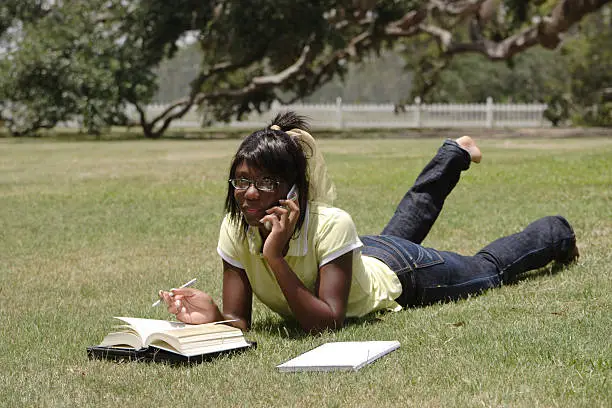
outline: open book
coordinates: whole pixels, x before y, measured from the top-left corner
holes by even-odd
[[[334,342],[326,343],[277,366],[277,369],[282,372],[311,371],[332,371],[336,370],[355,371],[398,348],[401,344],[397,341],[357,341],[355,342]]]
[[[163,360],[160,356],[174,355],[174,360],[187,359],[193,357],[243,348],[251,347],[252,343],[248,342],[240,329],[219,322],[197,325],[192,325],[179,322],[149,319],[125,317],[115,317],[125,323],[116,330],[106,335],[99,345],[88,348],[90,357],[101,357],[114,359],[120,355],[148,357],[151,353],[159,356],[158,360]],[[130,349],[139,353],[129,353]],[[159,351],[164,351],[160,355]]]

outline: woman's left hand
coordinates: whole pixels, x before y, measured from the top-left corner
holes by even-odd
[[[263,249],[263,256],[268,259],[284,257],[284,252],[287,245],[292,236],[300,214],[300,209],[298,203],[292,200],[279,200],[280,206],[276,206],[271,208],[266,211],[268,215],[264,216],[261,220],[262,223],[270,222],[273,225],[271,231],[265,241]]]

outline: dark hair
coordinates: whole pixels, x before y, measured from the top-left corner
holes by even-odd
[[[294,237],[298,234],[304,222],[309,194],[308,158],[312,151],[312,147],[302,142],[299,138],[291,136],[285,132],[293,129],[310,130],[305,117],[298,115],[294,112],[289,111],[284,113],[279,113],[265,129],[256,131],[245,138],[240,145],[231,163],[229,174],[230,179],[235,177],[236,168],[244,162],[250,167],[254,167],[268,172],[275,177],[291,185],[296,184],[299,192],[299,198],[300,215],[294,233]],[[234,187],[229,182],[225,204],[225,209],[233,221],[239,221],[243,231],[247,231],[248,225],[242,216],[239,206],[234,196]],[[271,129],[275,125],[281,129]]]

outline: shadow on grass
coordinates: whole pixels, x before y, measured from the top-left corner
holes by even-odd
[[[312,336],[314,334],[305,332],[300,326],[296,319],[284,319],[279,316],[269,316],[267,317],[258,319],[252,323],[251,330],[268,334],[272,337],[296,339],[300,339]],[[383,320],[374,313],[358,318],[346,318],[344,328],[348,326],[367,326],[377,324]]]
[[[535,279],[540,278],[546,276],[553,276],[563,271],[571,268],[576,265],[576,261],[573,261],[569,263],[564,263],[554,262],[544,267],[534,270],[526,272],[517,277],[511,281],[504,282],[504,284],[509,285],[513,285],[526,280],[531,279]]]
[[[292,319],[284,319],[279,316],[272,315],[255,320],[253,323],[251,330],[268,334],[273,337],[296,339],[300,339],[312,336],[312,334],[304,331],[296,320]],[[572,267],[576,263],[565,264],[555,262],[545,267],[525,273],[510,282],[505,282],[506,285],[514,285],[524,280],[540,278],[546,276],[551,276]],[[359,318],[347,318],[344,327],[351,326],[358,326],[363,327],[378,324],[386,320],[377,313],[373,313]],[[448,301],[416,306],[409,308],[421,308],[431,306],[440,303],[452,303],[462,299],[449,299]]]
[[[239,139],[247,134],[244,130],[236,129],[213,128],[199,129],[173,129],[166,132],[159,138],[148,138],[144,136],[143,132],[135,128],[127,129],[122,129],[103,132],[99,134],[90,134],[76,130],[56,130],[42,131],[35,134],[24,136],[12,136],[7,132],[0,131],[0,139],[10,139],[16,142],[26,142],[30,140],[40,140],[62,142],[114,142],[144,140],[148,140],[152,141],[159,140],[187,141],[194,140],[210,140]]]

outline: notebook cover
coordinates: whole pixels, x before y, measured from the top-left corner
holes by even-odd
[[[282,372],[317,371],[356,371],[400,347],[399,341],[357,341],[355,342],[329,342],[304,353],[284,363],[277,366],[277,369]]]

